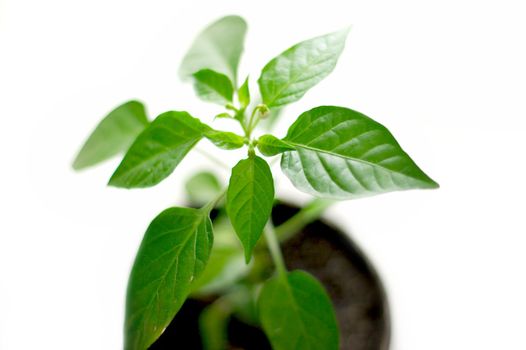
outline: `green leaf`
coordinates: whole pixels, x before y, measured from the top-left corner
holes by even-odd
[[[244,42],[247,26],[245,21],[240,16],[226,16],[213,23],[198,35],[182,62],[179,73],[183,79],[191,77],[194,73],[204,69],[209,69],[227,76],[235,85],[237,81],[237,70],[241,54],[244,48]]]
[[[184,157],[203,136],[208,127],[185,112],[170,111],[160,115],[139,135],[132,145],[109,181],[109,185],[117,187],[130,188],[147,187],[154,186],[170,175]]]
[[[240,278],[248,272],[241,247],[231,246],[222,246],[214,247],[210,256],[209,263],[200,278],[194,284],[192,289],[194,295],[207,295],[222,292],[230,287]]]
[[[220,131],[211,129],[205,132],[205,137],[208,139],[218,147],[224,149],[228,150],[237,149],[243,147],[245,143],[245,139],[241,136],[231,132]]]
[[[252,264],[245,264],[243,252],[243,248],[236,237],[233,227],[225,214],[221,211],[213,223],[214,229],[214,243],[208,264],[206,268],[199,279],[193,284],[192,293],[199,296],[214,294],[224,294],[225,291],[230,290],[236,282],[250,271]]]
[[[223,298],[218,300],[205,308],[199,317],[199,328],[204,350],[221,350],[228,349],[228,321],[231,315],[231,311],[228,304],[223,302]]]
[[[204,101],[216,103],[220,105],[225,105],[232,102],[234,89],[230,80],[226,75],[207,69],[203,69],[193,74],[194,80],[194,87],[197,95]]]
[[[294,147],[279,139],[269,134],[265,134],[260,137],[257,141],[257,148],[263,155],[268,156],[272,156],[288,151],[295,150]]]
[[[330,300],[323,287],[315,278],[303,271],[295,271],[283,276],[278,276],[268,281],[264,285],[260,295],[258,304],[260,317],[263,328],[275,350],[289,350],[293,349],[304,350],[316,350],[320,349],[329,350],[339,348],[339,330],[333,307]]]
[[[249,78],[248,75],[241,87],[239,88],[238,93],[238,98],[242,109],[247,107],[250,103],[249,79]]]
[[[217,114],[214,118],[214,120],[217,119],[234,119],[233,116],[228,113],[225,112]]]
[[[229,291],[227,297],[236,316],[238,318],[245,323],[251,325],[260,326],[259,317],[257,307],[257,301],[260,290],[260,284],[250,283],[246,283],[242,284],[237,284],[233,289]],[[256,269],[263,269],[269,266],[264,262],[260,262],[261,264],[266,266],[253,267]]]
[[[126,306],[125,329],[125,349],[146,349],[160,336],[176,314],[189,294],[192,282],[200,276],[207,263],[213,243],[213,235],[211,223],[206,211],[188,208],[171,208],[164,211],[153,220],[146,232],[136,257],[131,273],[128,286]]]
[[[344,47],[346,38],[348,33],[348,29],[339,31],[298,43],[270,61],[263,69],[260,77],[258,81],[263,101],[269,108],[282,106],[297,101],[311,88],[332,72]]]
[[[144,106],[141,102],[135,101],[129,101],[119,106],[112,111],[100,122],[84,144],[73,163],[73,169],[78,170],[100,163],[127,150],[130,145],[137,136],[149,123]]]
[[[233,168],[227,192],[226,205],[226,209],[234,230],[244,246],[246,262],[250,261],[253,249],[261,235],[262,231],[270,216],[273,204],[274,196],[274,187],[272,175],[269,166],[262,158],[256,156],[252,156],[247,159],[242,160]]]
[[[283,154],[281,168],[297,188],[312,195],[340,199],[347,199],[393,191],[417,188],[435,188],[439,185],[425,174],[402,149],[393,136],[385,127],[360,113],[344,107],[322,106],[303,113],[289,129],[284,141],[298,149]]]
[[[207,171],[203,171],[194,175],[186,182],[185,187],[187,197],[192,205],[202,206],[208,203],[217,197],[220,193],[222,188],[220,183],[216,176],[212,173]]]

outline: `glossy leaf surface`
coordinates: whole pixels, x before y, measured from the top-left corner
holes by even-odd
[[[194,86],[196,93],[202,100],[215,103],[221,105],[225,105],[232,102],[234,89],[230,80],[226,75],[207,69],[203,69],[193,74],[194,80]]]
[[[241,136],[231,132],[222,131],[214,130],[207,130],[204,135],[208,139],[218,147],[224,149],[228,150],[237,149],[243,147],[245,139]]]
[[[258,139],[257,146],[258,150],[265,156],[272,156],[288,151],[295,150],[294,147],[281,140],[277,138],[272,135],[267,134],[262,136]]]
[[[332,72],[344,47],[346,38],[348,33],[348,29],[332,33],[301,42],[293,46],[269,62],[263,69],[258,82],[264,104],[271,108],[283,106],[299,100],[305,93]]]
[[[265,283],[260,295],[258,305],[260,317],[263,328],[275,350],[337,350],[339,346],[339,332],[337,322],[332,304],[322,285],[312,276],[302,271],[293,271],[284,276],[277,276]]]
[[[146,113],[144,105],[137,101],[129,101],[119,106],[112,111],[100,122],[84,144],[73,163],[73,168],[79,170],[102,162],[127,150],[133,141],[146,127],[149,122]]]
[[[249,81],[249,77],[247,77],[244,82],[241,86],[238,91],[238,97],[241,108],[246,108],[250,103],[250,98]]]
[[[290,128],[284,141],[298,150],[284,153],[281,164],[282,169],[296,187],[305,192],[318,196],[339,199],[347,199],[392,191],[419,188],[435,188],[439,186],[421,170],[402,149],[392,135],[385,127],[360,113],[343,107],[324,106],[315,108],[302,114]]]
[[[227,196],[226,207],[228,215],[236,233],[243,245],[245,250],[245,258],[248,263],[252,255],[252,251],[260,237],[264,227],[269,219],[273,204],[274,196],[274,187],[272,175],[269,166],[262,158],[256,156],[252,156],[247,159],[242,160],[233,168],[227,192]]]
[[[179,73],[183,79],[190,77],[195,73],[203,69],[209,69],[228,76],[233,83],[236,84],[237,78],[237,69],[242,51],[244,47],[244,42],[247,26],[245,21],[240,16],[226,16],[213,23],[200,33],[196,39],[182,61]]]
[[[139,135],[110,179],[109,185],[117,187],[129,188],[146,187],[154,186],[171,174],[177,165],[202,137],[207,127],[197,119],[184,112],[171,111],[162,114],[158,117]]]
[[[146,349],[159,337],[178,311],[189,294],[192,282],[200,276],[207,263],[213,243],[213,235],[211,223],[207,213],[201,210],[186,208],[171,208],[164,211],[152,221],[146,232],[136,257],[129,280],[126,305],[125,332],[125,349]]]

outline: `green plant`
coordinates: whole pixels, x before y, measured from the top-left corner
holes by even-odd
[[[204,343],[208,349],[221,348],[224,341],[224,322],[230,313],[239,312],[261,325],[275,349],[338,349],[339,331],[333,308],[324,288],[313,276],[301,271],[287,272],[278,243],[317,216],[336,199],[343,200],[399,190],[439,187],[409,157],[386,128],[363,114],[344,107],[324,106],[314,108],[301,114],[282,139],[268,133],[255,138],[255,130],[263,119],[276,119],[282,107],[296,101],[332,71],[345,44],[347,29],[298,43],[271,60],[262,70],[258,83],[261,101],[254,104],[247,76],[238,87],[238,65],[243,48],[246,24],[239,16],[228,16],[212,24],[197,37],[181,64],[180,74],[183,79],[192,81],[198,96],[205,101],[216,103],[226,108],[215,118],[226,118],[240,124],[243,135],[215,129],[186,112],[168,110],[149,123],[143,104],[134,100],[118,107],[102,120],[85,143],[73,164],[75,170],[91,166],[125,151],[125,156],[109,181],[109,185],[124,188],[152,187],[170,175],[185,156],[203,138],[225,150],[247,147],[247,156],[233,167],[227,189],[222,189],[219,181],[210,173],[199,173],[186,184],[193,203],[203,204],[198,208],[173,207],[165,210],[152,221],[145,234],[131,272],[127,295],[125,326],[125,349],[146,349],[159,337],[189,296],[212,291],[221,295],[201,316],[201,330],[205,335]],[[274,228],[269,219],[275,198],[273,177],[269,163],[256,152],[266,157],[281,156],[281,169],[297,189],[318,197],[282,226]],[[222,213],[212,224],[210,213],[215,207]],[[276,271],[271,277],[265,272],[270,264]],[[257,308],[252,307],[253,296],[257,296]],[[241,243],[242,248],[232,233],[232,228]]]

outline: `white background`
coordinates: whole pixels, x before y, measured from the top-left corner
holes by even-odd
[[[344,105],[362,111],[387,126],[414,160],[442,186],[439,190],[403,192],[338,204],[328,216],[347,228],[372,259],[386,283],[393,313],[394,349],[526,349],[526,287],[525,162],[526,138],[526,23],[521,1],[277,1],[153,1],[107,0],[77,1],[0,0],[0,349],[120,349],[125,284],[133,256],[147,224],[161,210],[182,200],[181,182],[192,170],[209,164],[200,156],[185,160],[170,178],[154,189],[127,191],[104,187],[118,160],[76,175],[69,166],[82,141],[101,118],[116,105],[134,97],[146,102],[151,117],[168,109],[187,110],[209,121],[217,108],[197,102],[190,86],[179,83],[176,72],[181,58],[196,33],[219,16],[234,13],[244,16],[250,24],[240,77],[250,72],[254,83],[262,66],[271,58],[295,42],[353,24],[346,48],[334,73],[287,110],[281,131],[303,111],[320,104]],[[287,178],[279,177],[280,194],[300,202],[308,198],[291,188]],[[218,151],[217,155],[233,165],[235,158]]]

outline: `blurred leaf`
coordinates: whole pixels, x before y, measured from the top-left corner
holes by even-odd
[[[248,284],[238,284],[235,289],[234,289],[228,293],[227,297],[237,318],[248,324],[256,326],[261,326],[257,308],[257,298],[259,295],[260,289],[260,285],[247,283]]]
[[[222,112],[224,113],[220,113],[215,116],[214,119],[233,119],[232,115],[228,114],[230,113]]]
[[[283,154],[281,168],[297,188],[312,195],[338,199],[348,199],[392,191],[419,188],[435,188],[439,186],[421,170],[402,149],[391,134],[385,127],[360,113],[344,107],[322,106],[303,113],[289,129],[284,141],[298,149]]]
[[[202,206],[208,203],[214,199],[220,194],[221,190],[221,185],[219,181],[215,175],[210,172],[204,171],[198,173],[194,175],[187,181],[185,185],[186,193],[190,203],[197,206]]]
[[[211,253],[209,263],[201,276],[193,286],[193,293],[199,295],[205,295],[223,292],[232,286],[238,280],[248,272],[248,268],[244,261],[243,250],[235,246],[214,246]]]
[[[269,112],[265,119],[261,120],[259,124],[265,131],[270,132],[274,129],[283,112],[285,109],[284,107],[281,107],[277,108],[271,108]]]
[[[226,16],[213,23],[200,33],[185,56],[180,67],[179,74],[183,79],[191,77],[195,73],[203,69],[209,69],[227,76],[236,86],[237,80],[237,70],[241,54],[244,47],[244,42],[247,26],[245,21],[240,16]]]
[[[233,314],[238,318],[249,325],[260,326],[257,315],[256,294],[256,287],[252,285],[245,285],[239,284],[220,297],[205,309],[201,314],[199,321],[201,337],[204,349],[211,350],[217,349],[223,350],[228,348],[227,340],[228,322]]]
[[[205,308],[199,317],[199,328],[204,350],[224,350],[228,348],[227,327],[231,312],[227,305],[223,304],[223,299],[218,299],[217,301]]]
[[[79,170],[102,162],[127,150],[130,145],[137,136],[149,124],[144,105],[138,101],[129,101],[119,106],[112,111],[100,122],[84,144],[73,163],[73,169]]]
[[[209,263],[200,278],[193,283],[192,294],[200,296],[218,293],[223,293],[232,289],[236,282],[248,274],[253,264],[247,265],[244,260],[243,248],[240,243],[229,220],[224,211],[219,210],[218,215],[214,220],[213,224],[214,228],[214,245],[211,252]]]

